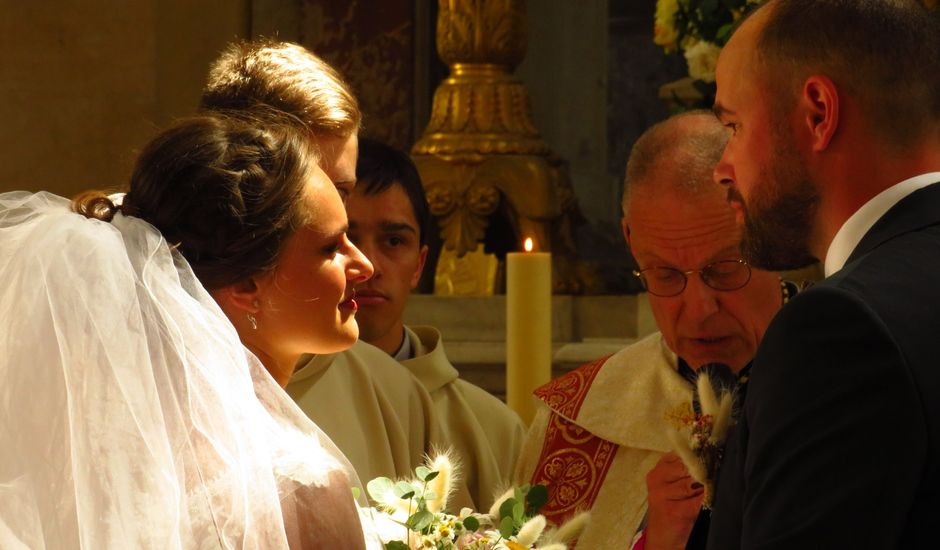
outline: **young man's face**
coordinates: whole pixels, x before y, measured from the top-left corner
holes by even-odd
[[[420,244],[420,230],[410,200],[401,185],[394,183],[378,194],[365,194],[363,185],[356,185],[347,201],[350,240],[372,261],[375,270],[372,279],[357,287],[356,300],[360,308],[357,316],[361,339],[393,354],[400,346],[403,334],[402,314],[411,290],[418,284],[427,255],[427,247]]]

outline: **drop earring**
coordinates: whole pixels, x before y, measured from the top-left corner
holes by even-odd
[[[246,316],[253,330],[257,330],[258,326],[257,324],[257,320],[253,314],[249,313]]]

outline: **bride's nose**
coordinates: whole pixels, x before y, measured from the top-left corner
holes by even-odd
[[[348,261],[346,269],[347,280],[355,284],[361,283],[372,277],[374,270],[372,263],[352,242],[348,242]]]

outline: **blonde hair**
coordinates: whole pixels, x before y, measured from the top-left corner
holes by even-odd
[[[272,107],[299,119],[312,134],[345,137],[358,132],[361,121],[361,112],[356,99],[338,72],[323,60],[299,44],[265,39],[232,43],[211,66],[208,81],[202,95],[201,108],[205,110],[229,110],[250,111],[260,107]]]

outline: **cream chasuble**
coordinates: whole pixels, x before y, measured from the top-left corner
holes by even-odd
[[[299,406],[332,440],[351,462],[364,486],[375,477],[413,478],[415,466],[423,464],[426,453],[452,446],[436,415],[430,396],[421,384],[409,371],[383,351],[363,342],[358,342],[351,348],[341,353],[302,357],[286,389]],[[450,501],[449,508],[458,512],[460,507],[472,505],[465,483],[460,483]]]
[[[452,442],[461,462],[462,476],[466,481],[477,510],[486,511],[490,507],[498,493],[508,488],[514,467],[525,436],[524,426],[516,413],[486,390],[458,378],[458,372],[447,359],[439,331],[431,327],[404,327],[414,347],[415,357],[402,362],[424,386],[430,394],[439,419],[448,439]]]
[[[673,429],[665,420],[666,411],[692,399],[692,386],[677,373],[677,358],[666,346],[660,333],[655,333],[609,357],[582,366],[536,390],[541,405],[527,436],[515,473],[515,483],[541,483],[549,487],[549,502],[541,511],[552,522],[561,523],[578,511],[588,509],[592,511],[591,520],[578,542],[578,548],[595,550],[628,548],[646,512],[647,504],[646,474],[671,447],[667,432]]]

